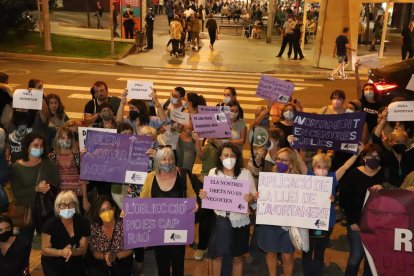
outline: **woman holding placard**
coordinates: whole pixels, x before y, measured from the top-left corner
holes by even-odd
[[[171,146],[160,146],[155,154],[153,171],[147,175],[140,196],[142,198],[195,198],[196,195],[192,187],[191,181],[188,174],[184,175],[183,171],[178,169],[175,165],[175,160],[174,153]],[[170,271],[172,270],[172,275],[183,276],[184,272],[185,245],[170,245],[168,246],[156,246],[155,249],[156,260],[158,271],[158,275],[171,275]]]
[[[266,261],[269,273],[270,276],[275,276],[277,271],[277,254],[281,252],[283,263],[284,276],[288,276],[293,274],[293,258],[295,249],[291,241],[289,234],[289,227],[270,225],[256,225],[257,243],[259,248],[266,252]],[[306,170],[306,166],[302,165],[297,154],[294,150],[285,147],[279,150],[275,155],[276,171],[278,173],[303,174]]]
[[[242,275],[243,269],[243,254],[247,253],[249,249],[249,230],[250,220],[248,214],[229,212],[219,210],[215,210],[216,216],[216,222],[213,229],[208,248],[207,256],[213,259],[213,276],[220,276],[223,257],[233,257],[233,271],[232,275]],[[209,176],[231,179],[246,180],[249,182],[249,193],[244,194],[243,197],[246,202],[252,203],[256,201],[257,193],[252,175],[247,169],[243,168],[243,159],[238,146],[228,142],[222,145],[218,151],[217,167],[210,170]],[[204,200],[207,196],[207,191],[200,189],[200,197]]]
[[[178,141],[176,150],[177,154],[177,162],[178,166],[186,169],[192,171],[195,160],[196,155],[195,146],[192,136],[193,128],[190,115],[190,120],[189,124],[185,125],[179,124],[177,128],[180,132],[179,140]],[[203,96],[193,93],[187,93],[185,99],[187,112],[191,114],[198,114],[198,106],[205,106],[206,102]]]
[[[229,141],[231,142],[239,147],[240,151],[242,151],[242,148],[246,141],[247,128],[245,120],[241,117],[240,106],[240,104],[236,101],[232,101],[227,105],[230,107],[230,111],[231,127],[232,139]]]

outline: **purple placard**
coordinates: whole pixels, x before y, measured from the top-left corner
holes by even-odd
[[[211,113],[207,114],[191,114],[194,131],[198,133],[201,138],[232,138],[232,133],[231,133],[229,121],[224,113]]]
[[[243,195],[249,192],[249,182],[245,180],[230,179],[206,176],[204,179],[204,183],[203,188],[207,193],[207,197],[202,200],[202,207],[208,209],[214,209],[224,211],[230,211],[240,213],[248,213],[248,203],[243,199]]]
[[[193,198],[150,198],[146,199],[134,198],[125,198],[123,202],[123,210],[125,213],[123,220],[124,242],[124,248],[127,249],[164,245],[177,245],[192,244],[194,237],[195,214],[193,211],[196,205],[196,200]]]
[[[348,113],[333,115],[322,115],[299,112],[296,112],[296,115],[294,119],[293,132],[294,137],[298,139],[291,146],[296,149],[300,148],[311,149],[324,149],[342,151],[353,153],[357,152],[359,143],[361,138],[365,121],[365,113],[363,112]]]
[[[81,159],[81,167],[80,178],[83,180],[90,180],[110,182],[120,183],[143,184],[148,170],[149,159],[145,152],[151,147],[153,141],[152,137],[146,136],[128,135],[112,133],[108,133],[88,130],[85,145],[87,151]]]
[[[292,94],[294,90],[294,83],[278,79],[277,78],[265,75],[262,75],[259,81],[258,86],[256,92],[256,96],[261,98],[275,102],[287,103]]]
[[[211,114],[220,113],[224,113],[227,119],[229,125],[231,124],[230,111],[230,107],[228,106],[198,106],[198,110],[199,114]]]

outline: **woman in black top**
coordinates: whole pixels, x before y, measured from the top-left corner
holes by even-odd
[[[52,276],[59,275],[83,275],[85,271],[85,267],[84,256],[87,250],[88,242],[90,234],[90,230],[88,221],[80,215],[79,206],[79,202],[76,195],[72,190],[59,192],[55,202],[55,216],[48,220],[45,224],[42,231],[42,265],[45,276],[52,275]]]
[[[181,175],[179,170],[176,168],[175,163],[174,153],[171,146],[160,146],[155,155],[153,172],[149,173],[146,178],[140,196],[142,198],[182,198],[184,197],[195,198],[196,195],[192,187],[191,182],[187,174],[185,180],[183,179],[184,175]],[[156,260],[158,271],[158,275],[162,276],[167,275],[171,275],[170,270],[172,270],[172,275],[180,276],[184,276],[184,267],[185,245],[174,245],[170,246],[156,246],[155,249]],[[184,191],[184,185],[186,185],[186,189]]]
[[[280,121],[274,122],[273,126],[278,128],[282,130],[284,135],[282,136],[284,137],[281,144],[281,147],[290,147],[290,145],[287,140],[287,137],[293,133],[293,126],[295,114],[298,110],[297,106],[295,104],[291,103],[287,103],[281,110],[281,114]]]
[[[13,224],[11,219],[5,216],[0,216],[0,267],[1,275],[6,276],[29,275],[29,258],[31,250],[31,243],[26,239],[22,236],[13,236]]]
[[[367,144],[362,151],[360,155],[361,159],[364,163],[364,165],[351,169],[345,176],[340,190],[341,202],[342,207],[344,208],[347,220],[347,228],[348,238],[350,245],[350,253],[346,269],[345,275],[357,275],[360,263],[365,254],[363,248],[360,236],[360,231],[359,224],[365,197],[367,190],[374,191],[382,189],[381,184],[386,181],[383,168],[381,166],[381,148],[375,144]],[[369,275],[371,274],[368,263],[365,259],[364,270],[364,275]]]
[[[360,65],[359,65],[358,61],[355,65],[355,75],[357,95],[362,105],[362,111],[366,113],[366,118],[365,120],[368,126],[368,130],[371,135],[374,128],[377,124],[378,112],[381,107],[378,97],[379,93],[374,84],[372,83],[367,83],[362,86],[361,83],[358,69]]]

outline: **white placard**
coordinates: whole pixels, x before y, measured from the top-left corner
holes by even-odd
[[[369,68],[376,68],[380,66],[379,63],[379,59],[378,54],[369,54],[371,55],[358,56],[357,58],[358,62],[360,65],[361,66]]]
[[[259,196],[257,203],[256,223],[260,224],[286,226],[293,226],[310,229],[328,230],[331,204],[332,177],[324,177],[316,176],[260,172],[258,188]]]
[[[126,183],[135,184],[144,184],[145,179],[148,173],[147,172],[133,171],[128,171],[127,169],[124,182]]]
[[[34,89],[17,89],[13,94],[13,108],[20,108],[25,109],[40,110],[42,109],[43,97],[43,92],[42,90]]]
[[[171,120],[172,120],[178,123],[185,125],[189,124],[190,118],[190,114],[186,112],[182,112],[176,109],[172,109],[170,115]]]
[[[132,80],[128,80],[127,82],[128,98],[131,99],[151,100],[153,98],[149,95],[152,93],[153,82],[149,81]]]
[[[414,101],[398,101],[391,103],[388,107],[388,115],[387,120],[390,121],[414,121]]]
[[[407,91],[408,90],[414,91],[414,74],[412,74],[412,75],[409,82],[408,83],[406,87]]]
[[[117,130],[115,129],[97,128],[91,127],[78,127],[79,143],[79,148],[81,151],[85,149],[85,142],[88,130],[92,130],[96,131],[113,133],[117,133]]]
[[[164,231],[164,243],[168,244],[181,243],[186,243],[187,241],[187,230],[179,230],[169,229]]]

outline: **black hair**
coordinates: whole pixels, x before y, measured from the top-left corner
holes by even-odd
[[[186,93],[185,89],[182,87],[175,87],[174,90],[178,92],[179,92],[181,98],[185,97]]]
[[[7,84],[9,79],[9,78],[8,74],[4,72],[0,72],[0,83]]]
[[[113,106],[108,102],[106,101],[104,102],[99,105],[100,109],[101,112],[102,110],[102,109],[106,108],[110,108],[113,112],[114,113],[117,111],[114,111]]]
[[[114,209],[114,217],[116,221],[120,216],[121,211],[119,206],[116,203],[112,197],[107,195],[99,195],[93,203],[91,207],[91,223],[93,224],[97,224],[100,226],[104,225],[103,224],[102,220],[100,217],[100,209],[104,202],[108,202]]]
[[[230,92],[233,96],[237,96],[237,93],[235,87],[226,87],[225,90],[229,90]]]
[[[22,157],[23,161],[29,161],[29,147],[32,142],[36,139],[41,139],[43,143],[43,152],[41,156],[42,160],[43,159],[47,158],[46,148],[45,139],[40,133],[35,132],[31,132],[27,134],[26,135],[23,139],[22,143],[22,148],[21,153],[22,151]]]
[[[142,100],[136,99],[132,99],[127,103],[136,107],[137,107],[139,113],[138,118],[141,126],[142,125],[148,125],[150,122],[150,116],[148,108],[146,103]]]
[[[243,158],[241,153],[239,147],[230,142],[226,142],[219,147],[217,157],[215,174],[216,172],[217,175],[218,171],[223,171],[223,166],[222,162],[220,158],[224,148],[230,148],[232,151],[236,156],[236,163],[234,167],[234,176],[237,177],[240,175],[242,169],[244,164],[243,162]]]
[[[237,120],[239,120],[241,118],[240,109],[241,109],[240,105],[238,101],[230,101],[227,105],[231,108],[233,106],[237,106],[238,110]]]
[[[192,106],[194,109],[198,108],[199,104],[201,106],[205,106],[206,104],[205,98],[201,95],[199,95],[195,93],[187,93],[187,100],[191,102]]]
[[[369,143],[365,145],[359,156],[360,159],[362,160],[366,156],[371,153],[376,152],[382,157],[382,150],[380,146],[376,144],[370,143]]]
[[[343,29],[343,33],[347,33],[349,31],[349,27],[344,27]]]
[[[56,111],[56,117],[60,120],[62,120],[64,117],[64,106],[59,96],[60,95],[54,94],[48,94],[45,98],[45,99],[47,103],[49,109],[49,104],[51,99],[54,99],[58,101],[58,107]],[[50,115],[52,116],[51,112]]]
[[[42,84],[42,81],[38,79],[30,79],[28,83],[28,88],[34,88],[38,89],[39,88],[38,86],[41,82]]]
[[[13,125],[17,127],[21,125],[25,125],[28,127],[32,127],[35,122],[35,121],[37,114],[37,110],[19,111],[18,111],[15,109],[13,109],[12,117],[11,121],[12,120]],[[26,113],[25,121],[23,122],[18,120],[15,112]]]
[[[343,90],[337,89],[335,90],[331,93],[330,97],[331,101],[334,97],[336,97],[343,100],[343,102],[346,98],[345,92]]]
[[[13,228],[14,226],[12,221],[10,217],[4,215],[0,215],[0,223],[5,222],[9,224],[12,230],[13,230]]]
[[[134,132],[133,129],[133,128],[130,123],[126,122],[122,122],[117,125],[117,133],[120,133],[126,130],[131,130],[132,134]]]
[[[379,93],[376,87],[373,83],[367,83],[363,85],[362,90],[362,94],[364,91],[365,87],[370,86],[373,88],[374,92],[374,101],[376,102],[378,101],[378,97]]]

